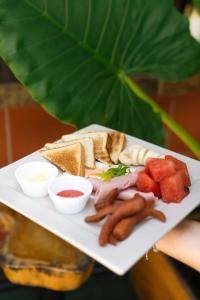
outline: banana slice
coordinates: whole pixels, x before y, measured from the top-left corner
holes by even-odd
[[[119,158],[120,162],[121,162],[127,165],[133,165],[137,166],[140,165],[145,165],[148,159],[151,158],[165,158],[165,156],[158,153],[152,150],[145,148],[141,145],[136,144],[134,145],[133,145],[121,152]]]
[[[134,164],[132,162],[132,151],[129,151],[129,149],[125,149],[127,150],[122,151],[119,156],[119,158],[120,162],[125,164],[126,165],[130,165]]]
[[[142,148],[139,153],[138,156],[138,163],[139,165],[143,165],[144,163],[144,158],[148,150],[146,148]]]
[[[151,150],[148,150],[144,158],[144,166],[149,158],[154,158],[155,156],[155,152]]]
[[[138,145],[133,149],[132,154],[132,163],[135,165],[139,165],[138,159],[138,155],[142,148],[142,146]]]

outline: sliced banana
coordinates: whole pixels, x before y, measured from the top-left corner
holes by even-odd
[[[143,161],[144,162],[144,166],[145,165],[148,159],[151,158],[155,158],[156,157],[156,153],[154,151],[150,150],[149,149],[146,153],[146,154]]]
[[[142,148],[139,153],[138,156],[138,163],[139,165],[143,165],[144,159],[145,156],[148,150],[146,148]]]
[[[123,151],[122,151],[119,156],[119,158],[120,162],[121,162],[127,165],[132,165],[132,151],[129,151],[128,149]]]
[[[121,152],[119,158],[120,162],[121,162],[127,165],[132,165],[136,166],[141,165],[145,165],[146,163],[149,158],[165,158],[165,156],[158,153],[152,150],[145,148],[141,145],[135,144],[137,145],[133,145]]]
[[[141,147],[135,147],[132,152],[132,164],[137,165],[139,165],[138,159],[138,155],[141,149]]]

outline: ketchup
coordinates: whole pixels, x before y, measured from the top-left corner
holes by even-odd
[[[78,197],[83,195],[84,193],[78,190],[63,190],[59,192],[58,191],[57,195],[63,197],[70,197],[68,198],[73,197],[71,198],[75,197]]]

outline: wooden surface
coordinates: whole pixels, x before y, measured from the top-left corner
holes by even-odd
[[[35,223],[1,205],[0,208],[0,230],[2,238],[0,251],[2,268],[9,280],[15,283],[26,285],[45,287],[54,290],[62,291],[77,289],[88,278],[92,271],[93,267],[93,260],[77,249],[54,235]],[[7,233],[6,238],[5,239],[3,233]]]
[[[159,252],[157,253],[153,253],[152,250],[149,254],[149,260],[147,261],[143,258],[133,267],[130,273],[130,277],[131,281],[139,300],[189,300],[193,299],[191,294],[188,288],[181,279],[169,261],[166,256]]]

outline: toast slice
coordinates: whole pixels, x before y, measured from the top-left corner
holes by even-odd
[[[88,138],[92,138],[94,143],[94,152],[95,158],[103,163],[107,164],[111,164],[112,162],[110,158],[109,151],[110,146],[111,142],[111,139],[108,133],[109,132],[96,131],[94,132],[82,132],[66,135],[62,136],[62,140],[65,142],[70,141],[75,141],[79,139]]]
[[[96,166],[95,162],[94,149],[94,144],[92,138],[83,138],[81,139],[76,139],[78,140],[64,142],[50,143],[45,144],[45,149],[48,150],[55,149],[63,147],[77,143],[81,143],[84,149],[85,157],[85,167],[94,169]]]
[[[109,131],[109,136],[110,134],[111,138],[110,155],[111,159],[115,164],[119,163],[119,156],[120,154],[123,150],[126,144],[126,137],[124,133],[115,131]]]
[[[84,149],[81,143],[75,143],[77,144],[69,145],[60,148],[48,150],[45,150],[41,151],[41,155],[63,170],[64,171],[69,172],[74,175],[83,176],[84,176],[85,172],[85,164],[84,159],[85,155],[84,153]]]

